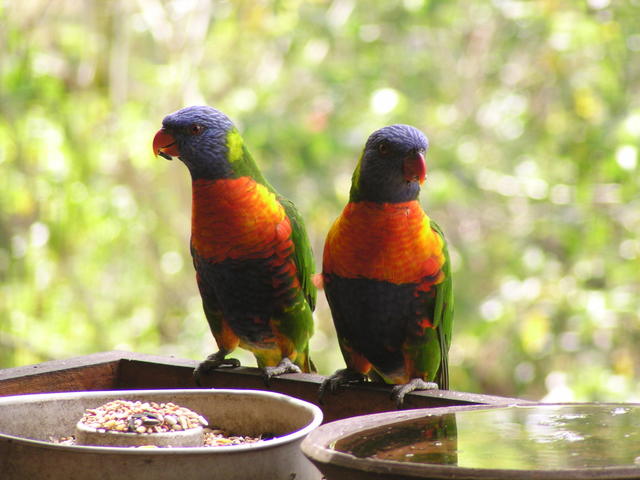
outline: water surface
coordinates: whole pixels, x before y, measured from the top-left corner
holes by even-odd
[[[640,407],[625,405],[539,405],[463,411],[442,415],[432,415],[366,431],[343,439],[334,445],[335,449],[363,458],[367,457],[405,462],[413,462],[442,465],[455,465],[468,468],[542,470],[588,468],[612,466],[640,466]]]

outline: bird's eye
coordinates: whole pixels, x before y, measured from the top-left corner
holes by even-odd
[[[378,145],[378,149],[379,153],[384,154],[386,154],[388,150],[388,146],[386,142],[382,142]]]
[[[199,135],[204,131],[204,127],[202,125],[198,124],[194,124],[189,127],[189,133],[192,135]]]

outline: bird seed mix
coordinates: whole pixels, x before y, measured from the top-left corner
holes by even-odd
[[[102,433],[106,431],[137,433],[142,434],[163,433],[175,431],[181,431],[204,426],[204,441],[203,446],[213,447],[255,443],[261,441],[262,437],[254,437],[230,434],[224,430],[214,427],[208,428],[208,422],[204,417],[193,411],[170,402],[163,403],[119,400],[115,400],[93,409],[87,409],[79,422]],[[75,445],[75,436],[71,435],[57,438],[51,437],[51,442],[63,445]],[[154,448],[154,446],[145,446],[136,448]]]

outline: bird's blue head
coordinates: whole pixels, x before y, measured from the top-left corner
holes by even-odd
[[[156,134],[153,141],[153,153],[170,160],[174,157],[178,157],[189,169],[193,179],[203,178],[208,179],[228,178],[233,175],[233,169],[228,160],[229,148],[229,134],[236,129],[230,119],[223,113],[209,106],[190,106],[168,115],[163,119],[162,127]]]
[[[351,191],[351,197],[352,201],[364,200],[368,201],[397,203],[416,199],[420,190],[420,186],[426,178],[426,166],[424,157],[429,146],[428,141],[424,134],[413,126],[398,124],[381,128],[370,135],[366,143],[359,163],[354,173]]]

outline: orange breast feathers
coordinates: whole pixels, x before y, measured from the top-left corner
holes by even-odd
[[[429,219],[417,201],[393,204],[387,203],[359,202],[349,203],[331,228],[326,241],[323,259],[323,273],[333,273],[345,278],[366,278],[397,283],[422,283],[428,276],[433,279],[430,283],[437,283],[442,280],[441,268],[445,260],[443,252],[443,239],[431,229]]]
[[[192,227],[192,244],[199,256],[213,262],[220,262],[226,259],[249,259],[266,258],[275,254],[279,257],[287,257],[293,250],[293,244],[291,240],[291,225],[282,205],[278,202],[274,194],[262,185],[247,177],[243,177],[236,179],[214,180],[197,180],[193,182]]]

